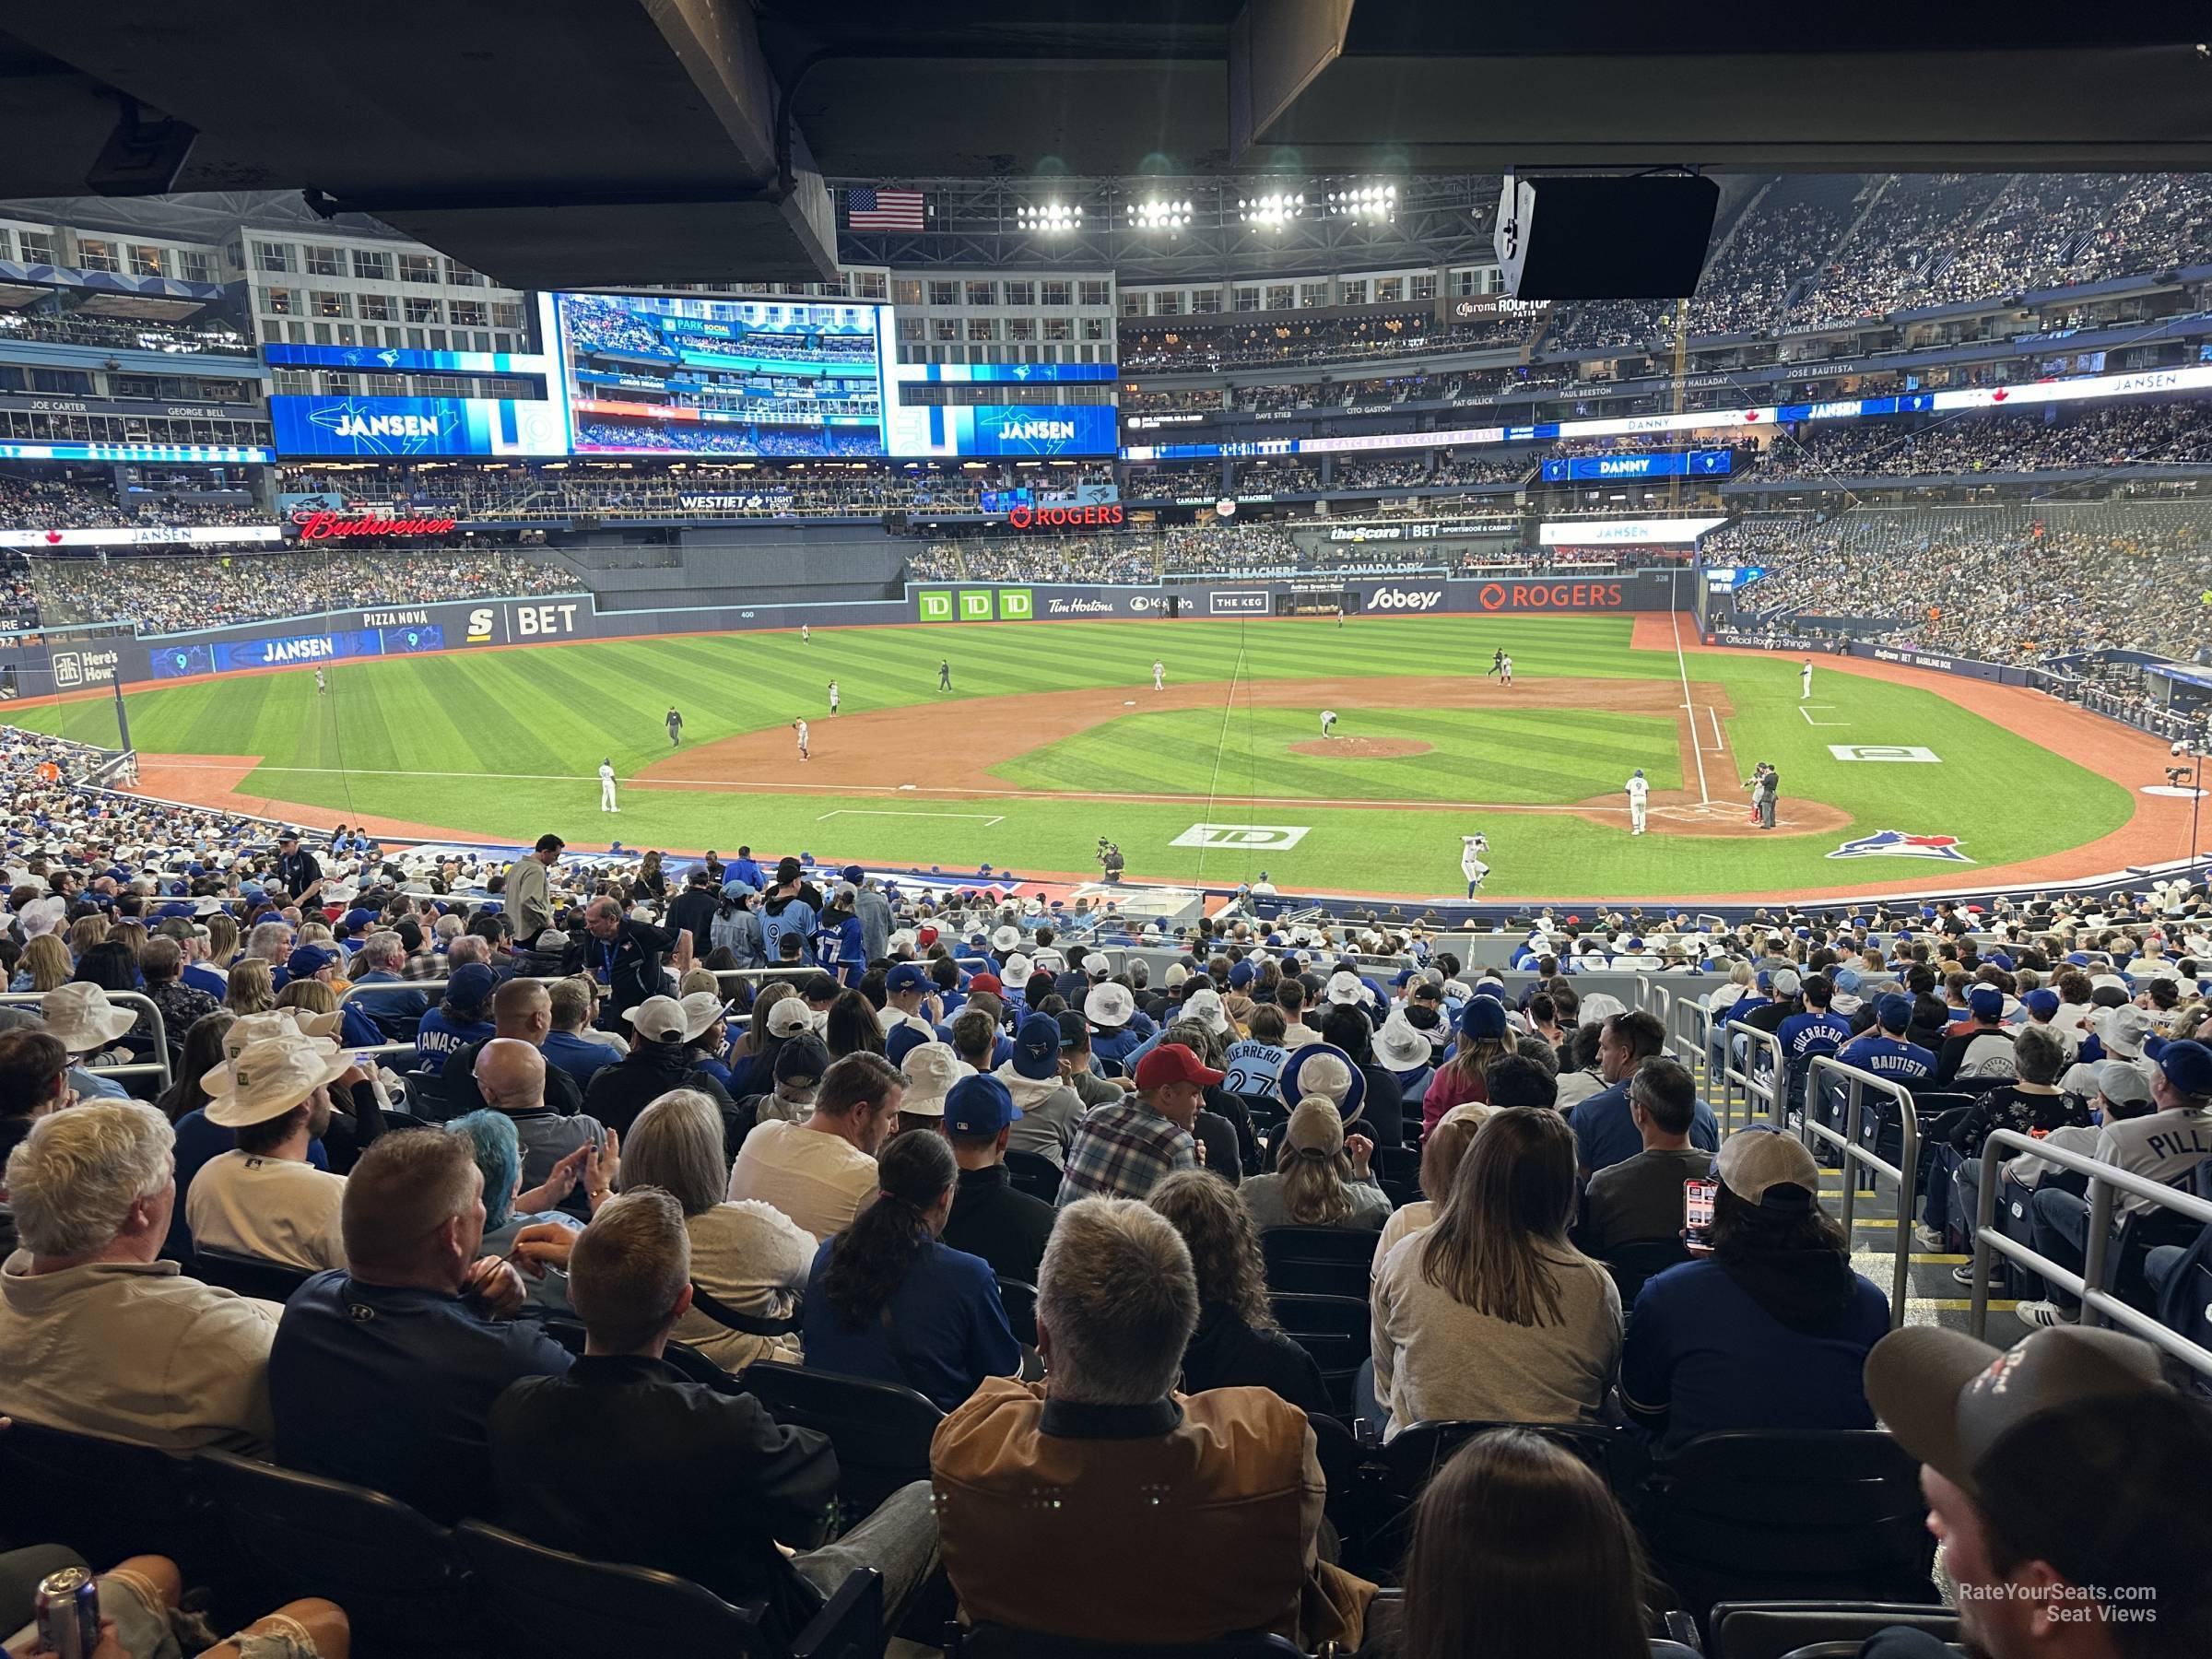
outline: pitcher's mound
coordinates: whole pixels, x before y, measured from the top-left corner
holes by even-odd
[[[1414,740],[1350,736],[1340,738],[1312,740],[1289,745],[1289,753],[1352,759],[1400,758],[1429,752],[1432,745]]]

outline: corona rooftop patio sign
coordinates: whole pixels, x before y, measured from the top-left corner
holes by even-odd
[[[448,535],[456,528],[457,521],[452,518],[391,517],[365,514],[348,517],[324,509],[293,513],[291,520],[300,541],[337,538],[377,537],[399,537]]]

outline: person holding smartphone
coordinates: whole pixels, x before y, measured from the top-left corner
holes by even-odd
[[[1817,1430],[1874,1427],[1862,1380],[1866,1355],[1889,1328],[1888,1298],[1852,1267],[1844,1231],[1818,1205],[1818,1163],[1797,1138],[1762,1124],[1735,1134],[1712,1159],[1711,1243],[1691,1245],[1694,1260],[1653,1277],[1641,1288],[1628,1321],[1620,1393],[1632,1418],[1670,1448],[1704,1433],[1740,1429]]]

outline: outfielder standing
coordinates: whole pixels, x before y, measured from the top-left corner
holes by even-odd
[[[1164,689],[1164,663],[1157,659],[1152,665],[1153,685],[1156,691]]]
[[[1490,865],[1480,856],[1489,849],[1487,836],[1480,833],[1463,835],[1462,871],[1467,882],[1467,896],[1470,900],[1476,896],[1490,871]]]
[[[314,671],[314,684],[318,694],[327,694],[327,685],[324,669],[319,666]]]
[[[803,763],[808,760],[808,724],[803,717],[794,720],[793,724],[796,736],[798,758]]]
[[[810,642],[810,629],[808,625],[803,622],[801,630],[803,646]]]
[[[838,682],[833,679],[828,683],[828,702],[829,712],[834,716],[838,713],[840,699]]]
[[[609,757],[605,759],[597,771],[601,786],[600,810],[604,812],[618,812],[616,791],[616,774]]]
[[[941,659],[939,669],[938,691],[948,691],[952,689],[948,659]]]
[[[1632,835],[1641,835],[1646,832],[1647,807],[1649,786],[1642,769],[1636,769],[1625,786],[1630,805]]]

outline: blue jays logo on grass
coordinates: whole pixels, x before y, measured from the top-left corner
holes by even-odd
[[[1919,835],[1887,830],[1849,840],[1825,856],[1833,860],[1874,856],[1904,857],[1968,864],[1976,862],[1959,851],[1958,838],[1947,835]]]

